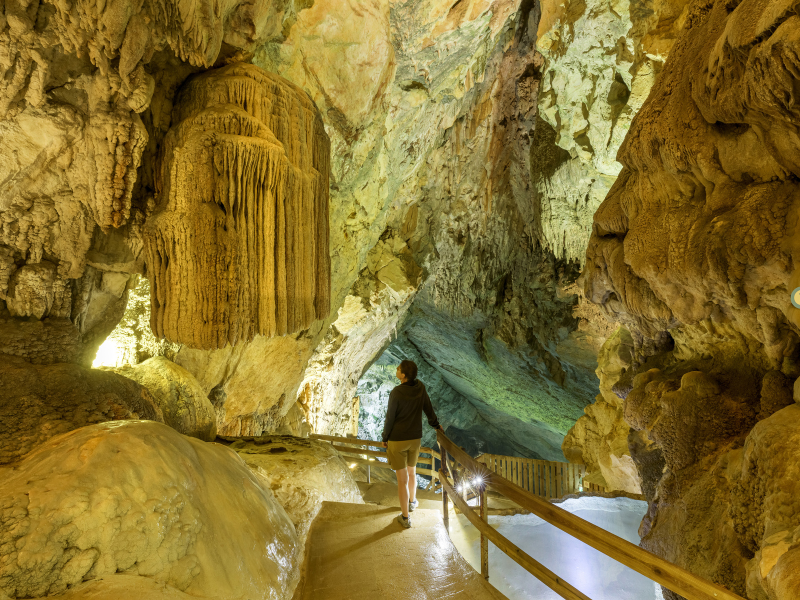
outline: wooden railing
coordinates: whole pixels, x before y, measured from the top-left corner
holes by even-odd
[[[308,438],[331,442],[332,447],[338,451],[346,461],[366,465],[368,482],[371,480],[370,471],[372,467],[392,470],[388,462],[374,460],[378,457],[386,458],[386,450],[380,442],[355,438],[312,434]],[[431,476],[431,488],[433,488],[438,477],[438,473],[435,469],[435,460],[440,460],[440,454],[431,448],[421,447],[419,453],[432,455],[428,457],[419,456],[416,470],[418,474]],[[368,448],[376,448],[371,450]]]
[[[538,496],[546,498],[560,498],[565,495],[582,491],[582,483],[586,470],[584,465],[570,463],[539,460],[489,454],[481,454],[474,460],[486,466],[488,470],[501,476],[523,489]]]
[[[492,489],[564,532],[689,600],[745,600],[723,587],[703,579],[659,557],[568,512],[488,469],[486,465],[475,460],[439,431],[437,435],[441,458],[439,475],[443,489],[443,516],[446,527],[449,521],[448,500],[452,501],[481,533],[481,573],[485,578],[489,578],[488,541],[492,542],[512,559],[562,597],[569,600],[590,600],[587,596],[535,560],[489,525],[486,489]],[[478,514],[456,490],[464,491],[466,487],[476,488],[479,499]],[[449,463],[451,457],[462,466],[461,476]]]

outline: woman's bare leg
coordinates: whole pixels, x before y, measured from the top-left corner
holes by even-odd
[[[415,502],[416,498],[417,485],[416,480],[416,467],[409,466],[407,467],[408,477],[408,482],[409,498],[411,502]]]
[[[408,479],[408,472],[407,468],[396,471],[396,474],[398,482],[398,493],[402,515],[407,518],[409,516],[408,511],[409,500]]]

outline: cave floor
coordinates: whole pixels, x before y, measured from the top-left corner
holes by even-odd
[[[348,599],[437,600],[449,599],[470,600],[505,600],[504,596],[483,579],[461,556],[451,542],[442,520],[440,509],[419,508],[412,515],[413,528],[403,529],[395,520],[400,510],[395,506],[325,502],[309,533],[306,568],[293,600],[344,600]]]

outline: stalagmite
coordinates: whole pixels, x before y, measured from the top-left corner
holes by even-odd
[[[260,335],[275,336],[302,330],[328,314],[330,301],[330,260],[328,250],[328,194],[330,144],[316,106],[303,91],[279,77],[249,64],[234,64],[204,74],[189,81],[179,95],[174,114],[175,125],[166,136],[162,158],[156,212],[148,222],[146,240],[147,268],[151,283],[151,326],[156,335],[200,349],[215,349]]]

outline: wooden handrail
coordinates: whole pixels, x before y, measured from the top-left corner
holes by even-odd
[[[383,443],[378,441],[336,436],[331,436],[319,434],[310,434],[308,437],[312,439],[348,444],[353,446],[368,447],[382,447]],[[440,458],[439,453],[431,448],[425,447],[421,447],[419,452],[433,455],[438,459]]]
[[[366,450],[362,448],[350,448],[336,444],[330,444],[340,452],[344,452],[348,454],[365,454],[368,456],[378,456],[386,458],[386,450]],[[420,463],[424,463],[427,465],[431,464],[431,459],[423,457],[416,462]]]
[[[550,461],[511,456],[488,454],[481,454],[474,460],[487,466],[489,470],[504,477],[516,485],[536,495],[546,498],[559,498],[569,494],[579,492],[586,470],[584,465],[565,462]]]
[[[345,454],[349,455],[353,454],[358,455],[364,455],[385,458],[387,455],[385,451],[380,451],[368,450],[357,448],[349,448],[334,444],[330,444],[341,454]],[[431,458],[420,458],[417,463],[431,466]]]
[[[448,493],[450,498],[459,509],[475,527],[493,543],[522,567],[527,570],[551,589],[567,600],[591,600],[591,599],[549,570],[482,520],[475,512],[459,495],[446,479],[442,476],[441,481],[443,487]]]
[[[483,464],[476,461],[444,435],[441,431],[437,431],[437,437],[442,455],[450,454],[454,459],[483,480],[484,484],[505,496],[527,510],[570,535],[654,581],[689,600],[745,600],[736,594],[717,584],[710,582],[580,518],[522,489],[500,476],[487,470]],[[476,525],[483,535],[491,535],[486,524]],[[444,470],[440,474],[442,485],[446,483],[446,474]],[[451,496],[457,495],[449,490]]]
[[[347,457],[342,457],[346,462],[362,464],[372,467],[380,468],[389,470],[393,470],[391,466],[387,463],[374,460],[345,456]],[[416,472],[421,475],[436,476],[438,477],[438,473],[429,469],[417,468]]]
[[[371,481],[369,468],[374,467],[393,470],[388,463],[356,457],[360,455],[379,457],[387,457],[386,451],[382,442],[337,436],[330,436],[318,434],[311,434],[308,438],[330,442],[332,447],[347,461],[367,465],[367,482]],[[417,474],[424,475],[431,477],[431,488],[438,477],[438,473],[435,469],[435,460],[440,458],[439,453],[430,448],[420,447],[420,453],[431,454],[430,458],[420,457],[417,464],[430,466],[426,469],[419,466],[415,469]],[[380,448],[380,450],[363,449],[368,447]]]

